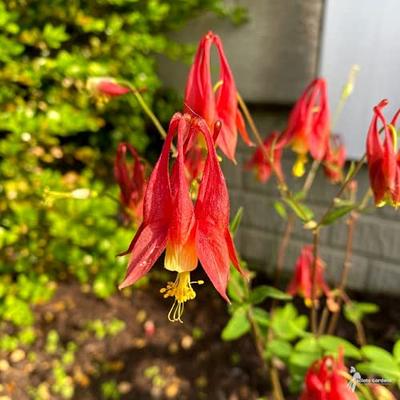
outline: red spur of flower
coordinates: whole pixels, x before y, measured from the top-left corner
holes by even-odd
[[[225,55],[222,43],[220,37],[209,31],[201,40],[196,53],[194,62],[190,70],[185,92],[185,99],[184,101],[187,112],[191,111],[205,119],[210,129],[213,127],[214,123],[218,120],[222,122],[222,129],[215,142],[221,150],[230,160],[234,161],[237,142],[237,136],[238,130],[246,144],[253,145],[246,130],[244,121],[238,106],[237,91],[233,75]],[[220,65],[220,73],[219,80],[213,89],[210,61],[211,57],[211,48],[214,44],[218,53]]]
[[[343,360],[343,352],[340,350],[337,359],[332,356],[326,356],[322,359],[316,361],[312,364],[307,373],[305,379],[305,388],[299,400],[357,400],[358,398],[356,394],[351,390],[346,379],[343,375],[346,371]]]
[[[314,260],[313,247],[312,245],[305,245],[301,251],[301,253],[296,262],[294,274],[292,280],[289,284],[287,291],[288,294],[293,295],[297,294],[303,297],[306,305],[311,307],[312,303],[312,280]],[[318,257],[315,264],[316,270],[316,296],[319,297],[323,292],[326,296],[330,296],[330,291],[324,279],[324,262]]]
[[[225,181],[218,160],[209,128],[204,120],[177,113],[172,118],[162,151],[151,175],[145,195],[143,221],[126,253],[131,253],[126,276],[119,288],[128,287],[146,274],[166,249],[164,265],[167,270],[178,272],[175,282],[168,282],[167,286],[161,290],[165,298],[173,296],[174,302],[168,316],[171,321],[181,321],[185,302],[196,298],[192,283],[204,283],[201,281],[191,282],[189,273],[196,268],[199,260],[207,275],[220,295],[227,300],[226,290],[230,266],[230,261],[242,273],[237,255],[229,229],[229,197]],[[205,137],[208,152],[199,188],[197,201],[194,205],[190,196],[188,183],[185,174],[185,160],[184,139],[194,129]],[[177,157],[170,172],[169,165],[172,142],[175,135],[177,136]]]
[[[283,173],[281,165],[281,160],[283,147],[280,141],[280,132],[274,131],[264,139],[264,152],[261,147],[257,148],[249,162],[246,165],[246,169],[251,169],[255,171],[258,181],[262,183],[267,182],[271,175],[273,168],[276,174],[280,175],[283,180]]]
[[[87,87],[89,91],[95,95],[104,95],[110,97],[116,97],[121,96],[130,92],[129,88],[118,83],[114,78],[104,77],[98,77],[96,78],[90,78],[87,83]]]
[[[290,146],[297,155],[297,160],[293,168],[293,174],[299,177],[303,175],[305,171],[304,167],[307,161],[307,154],[310,153],[312,158],[319,161],[322,160],[329,146],[330,124],[330,116],[326,80],[319,78],[313,81],[305,90],[296,103],[289,117],[288,125],[284,135],[286,143]]]
[[[346,157],[346,149],[339,136],[336,135],[332,137],[332,142],[329,146],[323,160],[323,166],[325,175],[331,183],[336,183],[340,182],[343,178],[343,167],[345,163]]]
[[[145,189],[147,184],[145,176],[145,167],[140,158],[138,153],[134,147],[127,143],[120,143],[117,149],[117,153],[114,165],[114,176],[120,188],[120,200],[124,210],[124,214],[125,220],[130,216],[126,214],[131,214],[135,221],[135,222],[141,223],[143,212],[143,202]],[[128,164],[126,157],[127,152],[129,152],[133,160],[133,164]]]
[[[382,100],[379,104],[374,107],[374,114],[368,132],[366,146],[366,152],[370,182],[374,197],[376,206],[382,206],[388,203],[397,207],[400,205],[400,154],[397,150],[397,133],[395,127],[398,118],[400,114],[400,108],[395,114],[389,124],[388,124],[381,110],[388,104],[388,100]],[[384,137],[382,141],[380,136],[381,129],[383,132]],[[379,128],[379,121],[383,127]]]

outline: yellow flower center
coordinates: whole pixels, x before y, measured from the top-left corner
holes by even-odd
[[[305,154],[298,154],[297,158],[294,165],[293,166],[292,171],[293,175],[297,177],[301,177],[304,175],[305,171],[305,165],[308,161],[307,155]]]
[[[168,319],[172,322],[183,322],[181,318],[183,314],[184,308],[184,303],[189,300],[193,300],[196,296],[196,294],[191,285],[195,283],[200,284],[198,285],[204,284],[204,280],[194,281],[190,281],[190,272],[181,272],[177,274],[176,282],[171,281],[167,283],[167,286],[161,289],[159,293],[162,293],[164,298],[175,297],[174,302],[168,314]]]

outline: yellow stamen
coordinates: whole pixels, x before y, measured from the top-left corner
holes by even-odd
[[[307,155],[305,154],[298,154],[297,158],[294,165],[293,166],[292,171],[293,175],[297,177],[301,177],[304,175],[305,171],[305,165],[308,161]]]
[[[167,286],[161,289],[159,293],[162,293],[164,298],[173,297],[175,298],[174,302],[168,314],[168,319],[172,322],[183,322],[181,318],[183,314],[184,308],[184,303],[187,301],[192,300],[197,296],[191,285],[195,283],[200,284],[198,285],[204,284],[204,280],[194,281],[190,281],[190,272],[181,272],[177,274],[175,282],[171,281],[167,283]]]
[[[392,136],[393,146],[393,147],[396,152],[397,149],[397,134],[396,129],[393,125],[389,124],[388,125],[389,131]]]

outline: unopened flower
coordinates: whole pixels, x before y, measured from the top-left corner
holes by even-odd
[[[387,388],[382,385],[376,384],[372,384],[368,386],[373,395],[375,400],[397,400],[394,396]]]
[[[177,279],[173,282],[168,282],[166,287],[161,290],[165,298],[172,297],[174,301],[168,317],[172,321],[181,321],[185,302],[195,298],[194,283],[202,284],[203,281],[191,282],[190,272],[196,269],[199,259],[204,270],[220,295],[227,300],[226,289],[229,275],[230,261],[242,273],[228,226],[229,220],[229,197],[225,181],[217,157],[210,131],[205,120],[177,113],[172,118],[162,151],[149,180],[145,195],[143,221],[126,253],[131,253],[126,277],[119,287],[124,288],[134,283],[151,269],[164,250],[166,250],[164,263],[165,269],[177,272]],[[192,202],[189,191],[189,187],[185,174],[185,163],[184,140],[190,133],[193,128],[204,136],[208,152],[196,203]],[[177,157],[170,170],[169,166],[171,145],[175,134],[177,138]]]
[[[305,245],[302,250],[301,253],[296,262],[294,275],[287,289],[288,294],[294,295],[297,294],[304,298],[305,304],[310,307],[312,303],[312,294],[313,272],[314,261],[313,246],[309,245]],[[316,298],[320,297],[324,293],[327,297],[331,294],[324,278],[324,262],[318,257],[315,264],[316,272]]]
[[[382,109],[388,104],[388,100],[382,100],[379,104],[374,107],[374,114],[368,132],[366,147],[366,151],[371,188],[374,194],[375,204],[379,207],[389,203],[397,208],[400,204],[400,156],[397,149],[397,133],[395,127],[397,119],[400,113],[400,109],[396,112],[390,123],[388,123],[382,113]],[[383,138],[379,137],[382,129]]]
[[[348,383],[343,374],[346,370],[344,365],[342,352],[340,351],[337,359],[332,356],[326,356],[322,359],[316,361],[312,364],[307,373],[305,379],[305,386],[302,394],[300,400],[357,400],[358,398],[356,394],[348,387]]]
[[[283,174],[281,166],[282,146],[279,140],[280,133],[275,131],[265,138],[264,142],[264,146],[265,152],[259,146],[254,153],[253,156],[246,166],[247,169],[253,169],[255,172],[258,180],[263,183],[267,181],[271,175],[272,169],[271,161],[273,164],[273,166],[277,174],[283,177]]]
[[[114,166],[114,174],[117,182],[120,188],[120,201],[123,206],[134,218],[136,222],[141,222],[143,213],[143,201],[145,189],[147,184],[145,176],[145,167],[140,158],[135,148],[127,143],[120,143],[117,149],[117,153]],[[126,152],[129,152],[133,160],[131,164],[126,161]],[[128,217],[126,211],[124,214],[127,219]]]
[[[321,161],[325,155],[329,145],[330,123],[330,117],[326,83],[324,79],[318,78],[313,81],[306,89],[296,103],[289,117],[288,125],[284,135],[285,141],[297,155],[297,159],[293,167],[293,174],[299,177],[303,175],[305,171],[305,165],[308,159],[307,155],[310,153],[311,157],[316,160]]]
[[[345,163],[346,154],[346,150],[344,145],[341,141],[339,136],[334,136],[328,148],[323,160],[323,164],[324,172],[327,177],[332,183],[336,183],[340,182],[343,178],[343,167]]]
[[[194,62],[191,68],[186,86],[185,97],[185,105],[188,112],[192,111],[196,114],[204,118],[210,129],[213,129],[214,123],[218,120],[222,122],[222,127],[217,139],[216,143],[223,153],[231,160],[235,160],[235,154],[237,142],[237,132],[239,131],[243,139],[248,145],[252,144],[248,136],[243,118],[238,108],[237,91],[232,72],[225,56],[222,43],[218,35],[208,32],[201,40],[198,47]],[[215,88],[213,88],[210,63],[211,55],[211,48],[214,43],[218,52],[220,67],[220,75],[219,80]]]
[[[120,96],[126,94],[130,92],[129,88],[118,83],[114,78],[106,77],[94,77],[88,79],[87,84],[87,90],[94,95],[103,95],[111,97],[115,97]]]

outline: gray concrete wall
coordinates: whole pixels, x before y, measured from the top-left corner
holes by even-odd
[[[244,0],[229,2],[248,6],[250,22],[238,28],[225,21],[210,16],[195,21],[184,31],[176,34],[174,38],[186,42],[195,42],[210,29],[220,34],[224,42],[227,56],[235,74],[237,85],[247,102],[252,105],[258,126],[264,135],[275,129],[283,129],[291,106],[307,84],[316,74],[321,26],[322,0]],[[235,167],[226,160],[223,165],[231,192],[232,212],[242,205],[245,210],[241,228],[236,239],[241,256],[255,266],[271,272],[274,268],[279,238],[283,228],[282,222],[274,210],[273,205],[277,194],[272,181],[264,185],[258,183],[251,173],[244,171],[242,163],[250,157],[252,151],[241,144],[238,155],[239,166]],[[397,213],[388,207],[361,218],[355,234],[353,265],[349,279],[349,286],[355,289],[400,294],[400,267],[398,263],[400,256],[400,219]],[[333,283],[338,280],[343,262],[346,226],[342,223],[325,229],[321,235],[322,255],[328,266],[327,275]],[[319,175],[309,196],[312,206],[317,215],[324,210],[337,189]],[[298,222],[286,255],[285,269],[288,273],[293,270],[294,264],[302,246],[311,241],[311,235]],[[163,60],[160,70],[166,83],[182,90],[185,84],[188,67]],[[288,180],[295,185],[300,185],[290,174],[292,159],[284,159],[285,170]],[[361,193],[368,184],[366,169],[360,172],[359,184]]]
[[[273,180],[261,185],[250,172],[244,169],[244,163],[251,157],[251,150],[241,144],[238,155],[238,166],[233,166],[229,161],[224,161],[224,169],[230,189],[232,215],[241,206],[245,207],[241,226],[236,239],[238,248],[243,259],[247,260],[250,265],[270,273],[274,271],[279,241],[284,227],[282,220],[275,211],[273,204],[278,197]],[[372,208],[370,213],[361,216],[357,223],[354,238],[353,264],[349,277],[348,287],[364,291],[396,294],[400,293],[400,220],[399,213],[389,207],[379,209]],[[344,250],[346,242],[346,228],[345,219],[340,222],[325,228],[321,231],[321,256],[327,264],[327,277],[331,283],[338,282],[343,264]],[[322,214],[339,188],[327,182],[322,173],[316,179],[309,196],[309,204],[317,216]],[[311,233],[303,228],[301,223],[297,222],[286,254],[284,270],[289,275],[292,271],[302,245],[312,243]],[[257,109],[254,113],[257,124],[262,132],[269,132],[275,129],[284,129],[288,110],[279,110]],[[300,181],[290,175],[293,159],[289,157],[283,159],[285,174],[291,186],[300,189]],[[359,192],[364,193],[369,184],[366,168],[359,173]]]

